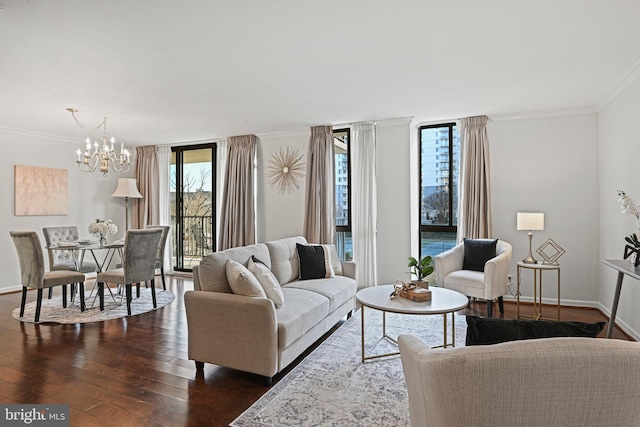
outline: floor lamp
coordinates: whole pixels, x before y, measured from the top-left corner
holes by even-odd
[[[128,206],[130,198],[143,198],[137,188],[137,184],[136,179],[130,178],[119,178],[117,187],[115,191],[112,195],[112,197],[123,197],[125,202],[125,234],[128,229],[129,225],[128,218],[129,220]]]

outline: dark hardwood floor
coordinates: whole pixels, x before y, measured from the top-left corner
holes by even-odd
[[[176,295],[176,300],[168,306],[157,311],[129,318],[79,325],[36,325],[18,322],[10,314],[20,304],[20,293],[0,295],[0,400],[4,403],[70,404],[70,426],[226,426],[268,390],[257,376],[211,365],[205,364],[204,375],[197,377],[194,362],[187,360],[187,329],[185,311],[182,297],[185,290],[193,289],[191,278],[168,277],[168,286]],[[598,310],[562,307],[562,320],[594,322],[607,319]],[[486,314],[486,303],[473,303],[463,314]],[[505,318],[516,318],[516,308],[514,303],[505,302]],[[615,338],[629,339],[617,328]],[[35,300],[35,291],[29,291],[28,302]],[[274,384],[284,376],[285,371],[274,378]],[[495,304],[493,313],[499,312]]]

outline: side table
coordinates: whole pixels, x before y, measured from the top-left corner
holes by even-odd
[[[517,318],[520,318],[520,299],[521,273],[522,269],[526,269],[533,270],[534,309],[533,319],[538,320],[542,318],[542,281],[544,271],[557,271],[557,320],[560,320],[560,266],[551,264],[532,264],[521,262],[517,262]]]

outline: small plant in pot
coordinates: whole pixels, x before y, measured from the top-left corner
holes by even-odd
[[[434,269],[432,265],[432,256],[426,256],[419,260],[413,257],[408,257],[408,266],[411,270],[410,273],[416,276],[418,280],[412,280],[412,284],[413,283],[420,287],[424,288],[428,288],[428,282],[423,279],[433,273]]]

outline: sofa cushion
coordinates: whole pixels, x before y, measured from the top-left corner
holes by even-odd
[[[468,239],[464,238],[464,247],[463,270],[470,270],[484,272],[485,263],[496,256],[497,239],[490,240],[486,239]]]
[[[353,299],[357,289],[356,281],[350,278],[343,276],[337,276],[330,278],[303,280],[296,281],[283,285],[283,289],[290,289],[295,288],[314,292],[323,296],[329,300],[329,311],[332,312],[350,299]]]
[[[284,302],[281,308],[277,309],[276,313],[278,329],[278,346],[280,349],[285,348],[295,341],[317,324],[325,319],[329,312],[329,299],[319,294],[301,289],[283,287]]]
[[[323,245],[307,245],[297,244],[297,251],[299,259],[299,279],[302,280],[326,278],[334,277],[335,274],[331,264],[329,249],[324,247]]]
[[[467,326],[466,346],[487,345],[510,341],[540,338],[563,337],[595,337],[603,330],[605,322],[590,323],[542,320],[513,320],[494,318],[483,318],[475,316],[466,316]]]
[[[248,261],[248,269],[256,278],[265,292],[267,298],[273,301],[276,308],[280,308],[282,306],[284,298],[281,287],[277,280],[268,267],[261,261],[254,256],[252,256]]]
[[[299,273],[299,265],[298,256],[296,248],[296,243],[307,244],[305,237],[299,236],[267,242],[265,244],[268,248],[271,264],[270,269],[281,285],[285,284],[298,279]],[[264,259],[256,254],[260,260]]]
[[[225,263],[225,269],[228,281],[231,289],[234,294],[252,297],[266,298],[265,292],[257,279],[249,269],[242,264],[230,259]]]
[[[198,272],[198,277],[201,290],[206,291],[223,292],[230,293],[232,292],[227,279],[225,266],[228,258],[246,265],[248,258],[253,255],[262,260],[269,266],[270,261],[269,250],[265,244],[256,244],[247,246],[228,249],[224,251],[213,253],[206,256],[200,261]]]

